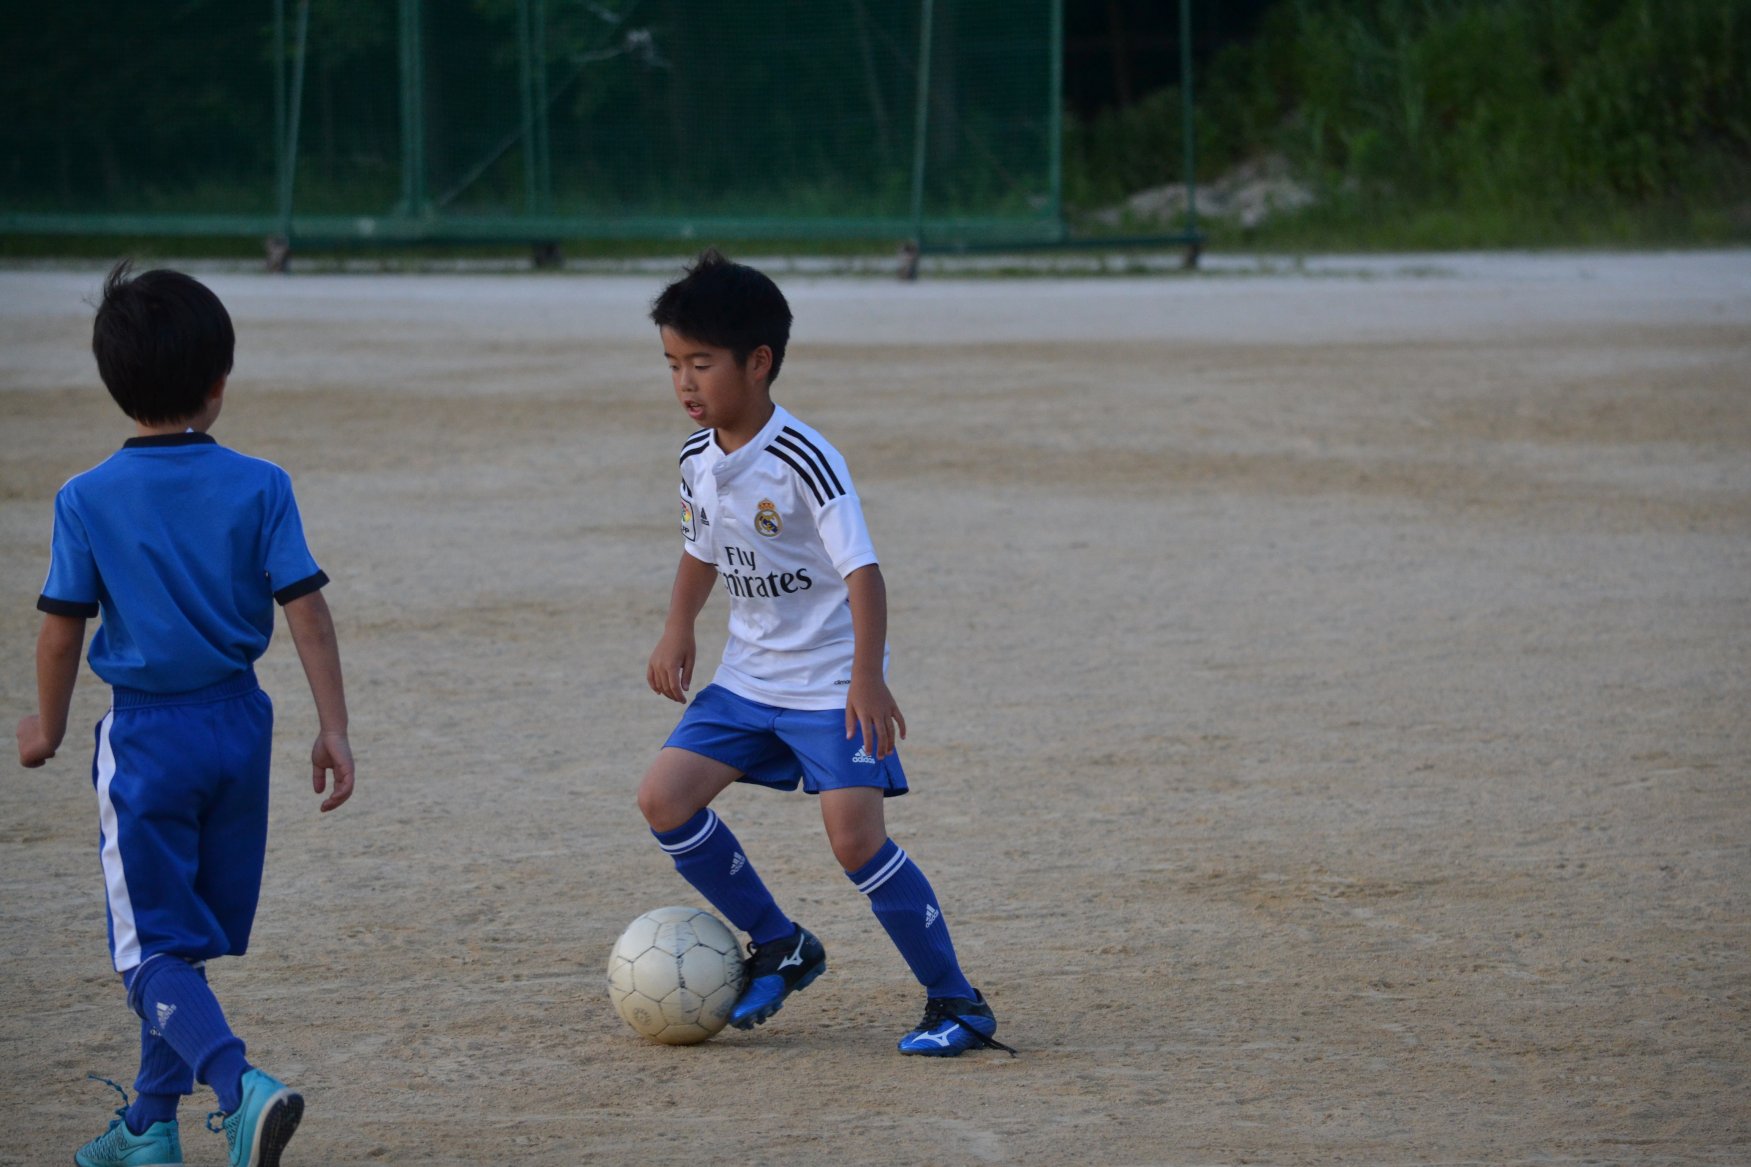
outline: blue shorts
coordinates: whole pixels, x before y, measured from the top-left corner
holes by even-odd
[[[257,906],[265,855],[273,714],[271,703],[250,670],[210,687],[185,693],[156,694],[116,687],[113,707],[97,726],[93,777],[100,813],[100,853],[106,888],[109,938],[113,967],[124,973],[159,953],[194,961],[245,952]]]
[[[861,733],[846,739],[844,710],[792,710],[749,700],[711,683],[697,694],[664,744],[720,761],[742,772],[741,781],[792,791],[801,783],[806,794],[851,787],[880,787],[889,798],[907,793],[908,785],[896,751],[878,761],[862,748]]]

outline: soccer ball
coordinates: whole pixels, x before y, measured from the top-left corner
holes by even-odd
[[[730,1011],[746,983],[746,970],[735,935],[710,912],[688,907],[663,907],[645,913],[634,920],[620,936],[610,957],[607,977],[609,996],[620,1017],[639,1033],[663,1044],[692,1044],[706,1040],[725,1026]]]

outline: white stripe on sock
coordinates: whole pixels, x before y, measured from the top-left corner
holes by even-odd
[[[117,815],[109,793],[117,769],[109,735],[115,715],[112,709],[101,721],[96,763],[97,771],[96,793],[98,797],[102,837],[101,862],[105,877],[110,919],[114,940],[112,958],[117,972],[125,972],[140,963],[141,949],[119,844]]]
[[[671,844],[659,844],[662,850],[671,856],[685,853],[703,844],[716,829],[719,821],[714,812],[707,810],[708,819],[704,826],[693,837]]]
[[[896,848],[896,853],[883,867],[863,883],[857,885],[858,890],[867,895],[871,894],[894,875],[907,860],[907,853],[902,849]]]

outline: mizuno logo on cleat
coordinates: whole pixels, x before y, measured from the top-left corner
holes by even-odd
[[[787,967],[800,967],[803,963],[801,954],[806,941],[806,935],[799,933],[797,946],[793,953],[779,962],[777,968],[781,970]]]
[[[932,1042],[943,1048],[947,1048],[950,1043],[951,1037],[954,1031],[959,1026],[951,1024],[940,1034],[927,1032],[920,1034],[918,1040]]]

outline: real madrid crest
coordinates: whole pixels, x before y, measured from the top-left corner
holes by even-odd
[[[777,537],[782,529],[782,521],[774,503],[768,499],[763,499],[759,504],[754,521],[754,527],[758,534],[767,537]]]

